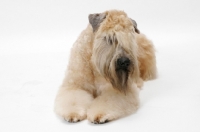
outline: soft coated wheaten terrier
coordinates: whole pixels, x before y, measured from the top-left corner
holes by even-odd
[[[126,12],[115,10],[111,10],[102,13],[89,15],[89,25],[81,34],[71,49],[71,55],[64,81],[58,92],[55,102],[55,112],[69,122],[77,122],[86,119],[93,123],[104,123],[124,116],[132,113],[137,110],[139,103],[139,89],[143,84],[143,80],[155,79],[156,75],[156,63],[154,46],[150,40],[149,40],[138,30],[136,22],[127,16]]]

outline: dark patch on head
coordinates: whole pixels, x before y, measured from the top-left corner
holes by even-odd
[[[140,34],[140,32],[138,28],[137,29],[137,24],[135,20],[131,19],[134,27],[135,28],[135,32],[139,34]]]
[[[93,29],[93,32],[95,32],[98,28],[99,27],[101,22],[106,18],[106,14],[104,13],[94,13],[96,14],[91,14],[88,16],[89,22],[91,25]]]

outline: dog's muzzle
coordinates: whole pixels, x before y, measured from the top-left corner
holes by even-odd
[[[124,70],[124,71],[128,70],[128,68],[130,64],[130,59],[126,57],[122,57],[117,59],[117,61],[116,65],[117,63],[116,67],[117,65],[116,70]]]

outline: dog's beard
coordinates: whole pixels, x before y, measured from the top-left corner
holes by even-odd
[[[123,92],[127,91],[127,86],[129,74],[129,71],[128,70],[118,69],[116,71],[116,76],[113,80],[115,81],[111,82],[114,87],[115,88],[119,90],[119,91],[123,91]]]
[[[105,67],[104,71],[107,71],[103,73],[104,77],[112,84],[113,88],[114,88],[120,91],[121,92],[127,93],[125,92],[128,90],[129,84],[129,79],[133,72],[133,68],[134,70],[132,63],[127,69],[122,69],[118,67],[117,67],[116,63],[116,59],[113,59],[110,63],[109,68]],[[130,68],[131,66],[132,68]]]

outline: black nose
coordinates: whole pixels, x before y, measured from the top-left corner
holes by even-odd
[[[130,64],[130,62],[129,58],[125,57],[122,57],[117,60],[117,65],[119,69],[127,69]]]

